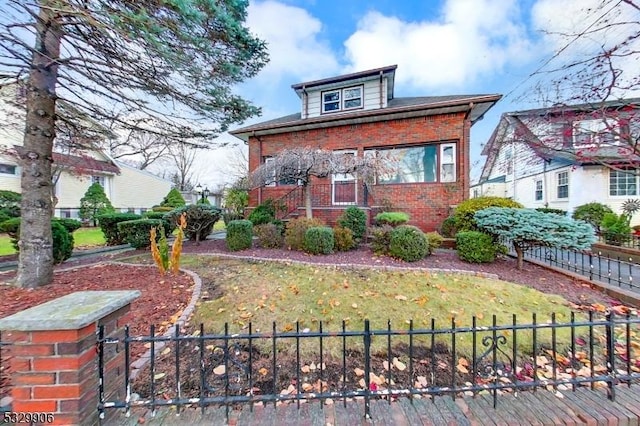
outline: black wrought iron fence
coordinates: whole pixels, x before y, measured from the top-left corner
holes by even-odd
[[[178,413],[186,406],[204,407],[225,405],[228,416],[230,407],[239,404],[272,403],[296,403],[318,401],[322,404],[364,400],[364,416],[370,416],[371,399],[419,398],[446,395],[452,398],[491,393],[495,408],[500,394],[545,388],[558,392],[572,391],[581,386],[606,387],[610,399],[614,399],[616,384],[640,384],[640,345],[636,337],[640,330],[640,319],[637,313],[628,311],[621,316],[612,311],[605,315],[572,313],[564,322],[558,322],[555,315],[540,322],[534,313],[530,323],[520,324],[514,314],[511,324],[499,325],[495,316],[486,326],[474,316],[470,327],[457,327],[453,318],[449,326],[438,328],[433,318],[428,328],[416,328],[411,320],[401,329],[371,329],[367,319],[362,330],[350,331],[343,320],[340,330],[326,331],[320,322],[317,331],[302,329],[298,323],[279,331],[274,323],[269,332],[254,331],[250,323],[244,332],[231,333],[227,324],[222,334],[206,334],[203,326],[188,335],[177,330],[170,336],[157,336],[153,326],[147,336],[130,336],[128,328],[121,340],[99,338],[100,383],[106,381],[103,355],[106,345],[118,345],[125,355],[126,368],[120,386],[125,395],[124,399],[111,399],[101,387],[99,411],[117,408],[128,410],[137,406],[151,407],[174,406]],[[150,349],[150,363],[134,382],[130,379],[131,355],[141,344]]]
[[[618,287],[635,292],[640,292],[640,265],[636,264],[630,258],[614,257],[603,255],[599,252],[568,250],[549,247],[534,247],[525,251],[525,259],[530,258],[549,265],[582,275],[592,281],[597,281],[618,286]],[[512,246],[507,244],[513,254]]]
[[[635,234],[623,233],[618,233],[603,231],[598,236],[599,241],[606,244],[622,247],[636,249],[640,249],[640,235]]]

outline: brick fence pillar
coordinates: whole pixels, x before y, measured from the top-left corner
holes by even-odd
[[[127,318],[131,302],[141,295],[139,291],[84,291],[74,293],[26,310],[0,320],[0,330],[9,331],[1,336],[11,344],[7,348],[10,360],[11,382],[11,413],[42,413],[51,414],[43,424],[88,425],[98,424],[99,384],[97,346],[97,325],[105,325],[107,335],[111,336],[117,333]],[[125,369],[123,357],[111,355],[109,368]],[[123,365],[113,366],[113,362],[119,362]]]

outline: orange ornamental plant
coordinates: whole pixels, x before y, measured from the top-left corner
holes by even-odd
[[[173,274],[178,274],[180,263],[180,258],[182,250],[182,244],[184,236],[184,230],[186,227],[186,218],[184,213],[180,217],[176,237],[169,257],[169,248],[166,236],[163,228],[156,229],[155,227],[150,230],[150,238],[152,258],[162,274],[165,274],[169,269]],[[159,231],[160,235],[159,240],[157,237]]]

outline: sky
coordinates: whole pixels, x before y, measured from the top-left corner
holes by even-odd
[[[503,112],[540,107],[540,97],[532,88],[539,75],[606,42],[584,38],[577,41],[560,37],[558,33],[585,29],[607,10],[596,7],[601,0],[258,0],[250,1],[246,24],[252,32],[267,42],[271,61],[256,77],[236,88],[237,92],[262,108],[262,116],[245,122],[244,126],[300,111],[300,100],[291,88],[292,84],[390,65],[398,65],[395,80],[395,96],[465,95],[470,94],[503,94],[502,98],[484,118],[472,127],[471,144],[472,182],[479,176],[484,159],[480,153]],[[230,179],[228,167],[243,143],[225,133],[219,141],[240,144],[239,148],[214,150],[201,156],[196,172],[198,179],[212,187]]]

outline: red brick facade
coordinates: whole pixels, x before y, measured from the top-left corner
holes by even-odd
[[[433,143],[456,143],[456,181],[448,183],[381,184],[372,186],[369,201],[370,212],[375,214],[375,207],[384,204],[390,204],[394,210],[407,212],[411,216],[410,224],[416,225],[425,231],[434,231],[450,213],[450,209],[468,197],[469,187],[469,136],[471,123],[465,112],[406,118],[297,131],[249,137],[249,171],[255,170],[263,161],[265,157],[273,156],[285,149],[303,146],[333,150],[357,150],[359,156],[363,155],[365,150],[380,147],[405,146],[415,146]],[[254,207],[266,199],[276,200],[296,187],[293,186],[262,187],[251,191],[249,206]],[[324,219],[328,224],[333,225],[345,206],[314,208],[313,216]],[[331,184],[331,178],[313,180],[312,184]]]

